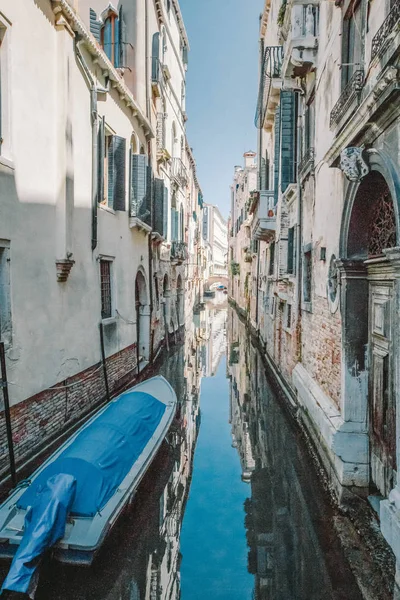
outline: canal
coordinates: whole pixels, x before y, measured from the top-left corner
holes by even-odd
[[[63,566],[49,561],[43,568],[36,598],[40,600],[201,600],[331,600],[361,600],[361,596],[343,554],[333,526],[334,513],[305,447],[300,433],[276,395],[266,375],[260,355],[250,340],[243,325],[231,309],[208,305],[195,319],[181,346],[164,358],[159,370],[175,387],[180,403],[178,420],[147,474],[134,501],[120,520],[90,569]]]

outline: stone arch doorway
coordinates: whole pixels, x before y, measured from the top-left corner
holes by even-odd
[[[177,325],[178,329],[184,324],[184,293],[182,280],[182,276],[179,274],[177,279],[176,298]]]
[[[141,360],[148,361],[149,359],[150,347],[150,308],[148,298],[147,286],[145,277],[142,271],[140,269],[137,273],[135,281],[135,297],[136,319],[136,332],[137,346],[138,364]]]
[[[359,443],[364,433],[366,439],[360,445],[359,460],[365,472],[361,477],[372,492],[377,491],[386,497],[394,486],[397,466],[396,449],[396,386],[395,365],[399,358],[394,356],[397,324],[396,310],[399,294],[397,289],[400,273],[400,255],[398,251],[397,199],[392,192],[393,188],[379,170],[373,170],[359,183],[350,185],[342,229],[341,249],[343,258],[339,261],[342,301],[342,414],[346,425],[353,429]]]

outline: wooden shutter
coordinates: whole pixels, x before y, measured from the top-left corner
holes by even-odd
[[[159,60],[160,50],[160,36],[159,31],[153,35],[152,42],[152,81],[155,82],[159,81],[159,74],[160,64]]]
[[[288,213],[286,207],[282,206],[280,221],[279,253],[279,275],[282,276],[287,274],[288,254],[288,228],[289,222]]]
[[[286,190],[289,184],[296,182],[296,131],[296,93],[288,91],[282,91],[281,94],[281,157],[281,189],[283,193]]]
[[[124,138],[117,136],[113,136],[110,147],[109,164],[109,198],[113,198],[113,206],[114,210],[125,211],[126,207],[125,194],[126,194],[125,175],[126,147],[126,141]],[[110,189],[110,184],[113,187]],[[110,175],[112,170],[112,175]]]
[[[108,18],[105,22],[104,28],[103,39],[103,49],[110,61],[112,61],[112,22],[110,18]]]
[[[288,231],[288,252],[287,269],[287,273],[289,274],[293,274],[294,272],[294,227],[290,227]]]
[[[96,12],[91,8],[90,9],[90,30],[96,40],[96,41],[100,43],[100,34],[101,30],[100,23],[97,18]]]
[[[275,111],[274,134],[274,196],[274,200],[276,206],[279,196],[279,187],[280,153],[280,107],[278,106]]]
[[[98,139],[98,169],[97,202],[102,203],[104,199],[104,163],[105,155],[104,157],[105,147],[105,118],[101,117],[99,122]]]
[[[154,185],[154,178],[152,168],[152,166],[148,164],[146,172],[147,182],[146,198],[145,207],[145,211],[143,215],[143,220],[147,225],[152,226],[152,211],[153,207]]]
[[[119,67],[127,67],[127,44],[126,25],[122,5],[119,10],[119,22],[118,20],[119,27]]]
[[[179,214],[178,210],[175,209],[174,213],[175,225],[175,238],[174,238],[176,241],[179,240]]]
[[[164,182],[162,179],[155,178],[154,183],[154,193],[153,216],[153,230],[160,234],[162,237],[164,234]]]
[[[133,154],[131,158],[131,184],[130,189],[131,211],[131,216],[142,218],[140,216],[145,210],[147,191],[147,168],[148,160],[146,155],[141,155]]]
[[[182,52],[182,56],[184,65],[188,65],[188,50],[187,46],[184,46]]]
[[[167,238],[168,228],[168,211],[169,199],[168,195],[169,193],[168,188],[164,187],[164,196],[163,223],[163,235],[166,239]]]

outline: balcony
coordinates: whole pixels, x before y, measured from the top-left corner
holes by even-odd
[[[188,173],[186,168],[184,164],[180,158],[173,157],[171,167],[171,176],[180,187],[185,187],[188,183]]]
[[[150,198],[146,197],[140,202],[136,201],[135,199],[131,200],[130,207],[130,228],[137,228],[146,231],[150,232],[152,228],[152,224],[151,205]]]
[[[264,129],[271,130],[273,126],[275,115],[275,111],[280,99],[280,91],[282,84],[283,46],[269,46],[265,48],[263,61],[260,78],[259,91],[258,99],[255,118],[255,124],[258,129]]]
[[[349,113],[350,109],[358,105],[360,97],[364,84],[364,71],[361,69],[355,71],[353,75],[342,92],[337,102],[331,112],[330,119],[330,127],[331,129],[339,124],[345,116]]]
[[[301,179],[305,177],[310,173],[314,173],[315,153],[314,148],[310,147],[305,150],[299,164],[298,171],[299,169],[299,175]]]
[[[373,38],[372,42],[371,59],[373,60],[377,56],[382,54],[386,49],[395,35],[399,31],[400,25],[400,0],[397,0],[392,6],[388,15],[380,28]]]
[[[187,260],[188,256],[187,243],[178,241],[173,241],[171,247],[171,251],[170,255],[171,259],[171,263],[174,265],[181,265]]]
[[[254,239],[269,242],[274,239],[276,230],[276,207],[274,201],[274,197],[275,193],[272,189],[267,191],[260,191],[260,198],[253,215],[253,225],[252,236]]]
[[[319,23],[319,7],[317,1],[293,0],[287,5],[284,21],[282,28],[282,36],[285,40],[284,49],[284,59],[282,67],[282,74],[284,79],[289,81],[296,77],[303,77],[311,70],[315,67],[316,63],[318,47]]]

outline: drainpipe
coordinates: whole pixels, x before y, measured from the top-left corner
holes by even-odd
[[[79,65],[81,66],[90,89],[91,101],[92,140],[92,224],[92,232],[91,247],[93,252],[97,246],[97,204],[98,180],[97,175],[98,139],[97,135],[98,125],[97,98],[97,90],[95,82],[80,49],[80,45],[83,39],[75,38],[75,51]]]
[[[148,0],[144,0],[145,2],[145,79],[146,83],[145,87],[146,89],[146,116],[149,120],[150,116],[150,108],[149,87],[149,59],[148,52],[149,44],[148,23],[149,19],[148,18]]]
[[[258,332],[259,310],[259,290],[258,286],[259,282],[260,262],[260,242],[258,243],[257,260],[257,269],[256,292],[256,313],[255,317],[257,332]],[[262,158],[262,136],[263,124],[262,122],[259,130],[258,141],[258,185],[260,193],[261,191],[261,184],[262,176],[261,178]],[[264,46],[264,41],[261,37],[260,42],[260,79],[263,75]]]

